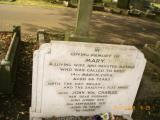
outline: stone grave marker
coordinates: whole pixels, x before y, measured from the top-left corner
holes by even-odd
[[[34,120],[34,118],[49,118],[55,116],[87,116],[94,115],[99,113],[110,112],[117,115],[125,115],[123,114],[132,115],[132,106],[136,96],[145,66],[146,61],[142,53],[136,48],[132,46],[118,45],[107,44],[89,43],[75,42],[53,41],[55,42],[43,44],[34,54],[33,66],[32,101],[32,105],[30,111],[31,120]]]
[[[76,25],[75,30],[72,34],[72,31],[71,33],[67,33],[65,37],[65,40],[68,41],[72,41],[91,42],[95,41],[95,38],[94,37],[89,35],[89,30],[91,15],[93,7],[93,0],[79,0],[78,5],[78,11]]]
[[[92,4],[93,4],[93,0],[79,0],[78,11],[77,18],[77,22],[75,32],[76,35],[81,36],[88,36],[89,34],[89,28],[91,15],[93,7]]]
[[[122,115],[126,114],[131,116],[132,112],[132,106],[136,96],[145,66],[146,61],[142,53],[138,49],[133,46],[92,43],[74,42],[68,42],[70,41],[89,41],[92,39],[89,35],[89,22],[91,14],[92,8],[92,4],[93,0],[79,0],[79,7],[77,26],[74,32],[67,37],[67,41],[55,41],[48,43],[42,44],[38,50],[34,52],[33,63],[32,93],[32,102],[30,110],[30,120],[42,120],[42,118],[50,118],[54,116],[58,117],[69,116],[89,116],[97,114],[106,112],[110,112],[117,115]]]

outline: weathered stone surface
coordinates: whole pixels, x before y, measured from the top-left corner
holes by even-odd
[[[32,96],[32,105],[30,110],[30,114],[31,120],[34,118],[49,118],[55,116],[87,116],[94,115],[99,113],[108,112],[119,115],[127,114],[130,115],[132,114],[132,106],[135,99],[136,95],[141,79],[145,65],[146,61],[142,53],[136,48],[131,46],[104,44],[73,42],[55,41],[49,44],[43,44],[38,51],[34,53],[33,65]]]
[[[117,7],[120,8],[125,9],[129,9],[129,4],[130,0],[118,0]]]
[[[76,33],[77,35],[88,36],[89,32],[89,28],[91,15],[93,7],[92,8],[93,0],[86,0],[88,1],[84,0],[80,0],[78,5],[78,9],[77,20],[78,18],[76,28]]]
[[[79,0],[78,5],[78,9],[77,18],[75,31],[72,33],[66,33],[65,38],[66,41],[82,41],[89,40],[85,42],[91,41],[92,38],[89,36],[89,32],[90,20],[93,7],[93,0]]]
[[[39,46],[40,45],[44,43],[46,43],[45,38],[45,30],[43,29],[39,29],[37,33],[37,41],[39,42]]]

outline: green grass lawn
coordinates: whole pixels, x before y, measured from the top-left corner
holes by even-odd
[[[7,0],[0,0],[0,4],[4,4],[19,5],[34,6],[36,6],[48,8],[63,7],[63,5],[58,4],[54,4],[41,0],[17,0],[14,2],[10,2],[9,0],[5,1]]]

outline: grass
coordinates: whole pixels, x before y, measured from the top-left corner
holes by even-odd
[[[62,6],[64,5],[54,4],[41,0],[17,0],[14,2],[12,2],[4,0],[0,0],[0,4],[5,4],[14,5],[18,5],[31,6],[35,6],[47,8],[64,7]]]
[[[153,5],[159,8],[160,8],[160,4],[156,3],[152,3]]]

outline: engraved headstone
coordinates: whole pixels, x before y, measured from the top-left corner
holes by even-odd
[[[89,43],[75,42],[53,41],[55,42],[43,44],[34,54],[33,65],[32,94],[32,104],[30,110],[30,120],[35,120],[45,118],[50,118],[54,116],[87,116],[94,115],[99,113],[110,112],[117,115],[125,115],[123,114],[132,115],[132,108],[136,95],[142,76],[145,67],[146,61],[143,54],[139,50],[133,46],[117,45],[107,44]]]
[[[65,39],[67,41],[82,41],[80,42],[84,41],[86,42],[88,41],[92,41],[92,43],[94,39],[93,37],[89,35],[89,29],[91,16],[93,8],[93,0],[79,0],[78,3],[78,9],[77,18],[75,30],[73,33],[66,34]]]
[[[93,0],[79,0],[78,8],[77,21],[76,27],[75,34],[84,36],[88,36],[89,32],[89,28],[91,15],[93,7],[92,8]]]

